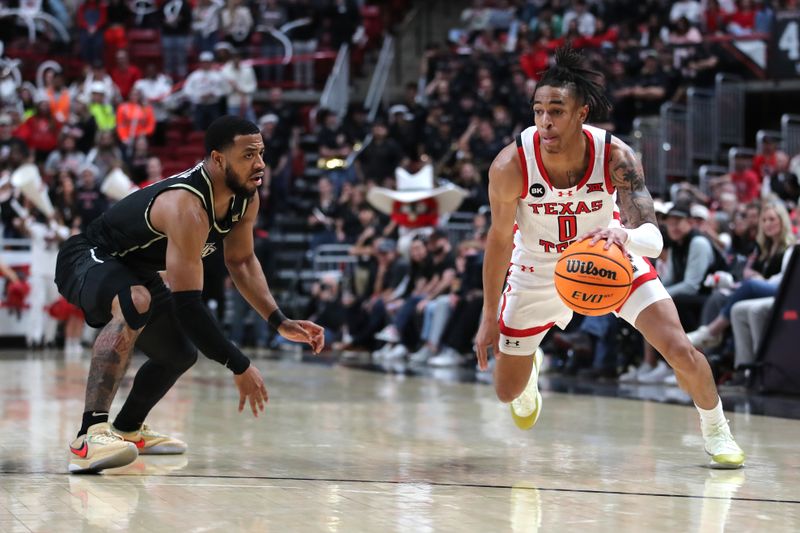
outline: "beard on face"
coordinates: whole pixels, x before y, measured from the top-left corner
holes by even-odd
[[[257,187],[250,189],[247,185],[248,180],[242,184],[240,178],[230,165],[226,165],[225,170],[225,184],[235,195],[244,196],[249,199],[253,197],[257,191]]]

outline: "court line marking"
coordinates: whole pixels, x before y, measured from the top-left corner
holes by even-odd
[[[144,476],[137,474],[115,474],[107,477],[136,477],[186,479],[194,478],[207,479],[253,480],[270,481],[300,481],[338,483],[370,484],[413,485],[425,485],[443,487],[468,488],[534,490],[545,492],[557,492],[630,496],[638,496],[708,500],[716,500],[763,503],[800,504],[800,500],[736,497],[712,496],[650,492],[620,491],[592,489],[559,488],[555,487],[517,487],[512,485],[469,483],[443,482],[415,480],[402,481],[396,480],[378,480],[335,478],[294,477],[266,476],[224,475],[184,474],[151,474]],[[67,472],[26,472],[4,471],[0,470],[0,475],[44,475],[65,476],[74,475]]]

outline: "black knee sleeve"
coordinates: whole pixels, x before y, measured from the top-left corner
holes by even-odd
[[[126,289],[118,293],[119,304],[124,318],[127,324],[131,329],[136,330],[143,328],[147,323],[151,315],[152,309],[151,305],[146,312],[140,313],[133,302],[130,290],[130,288],[126,288]]]

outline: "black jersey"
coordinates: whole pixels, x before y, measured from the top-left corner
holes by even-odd
[[[237,195],[233,197],[227,213],[220,218],[214,214],[213,188],[211,179],[201,163],[193,168],[134,192],[118,202],[87,227],[86,237],[92,244],[134,269],[145,271],[155,271],[166,270],[167,237],[151,225],[150,210],[155,198],[161,193],[167,190],[182,189],[198,196],[205,207],[209,220],[209,228],[207,240],[202,252],[202,258],[216,251],[229,231],[243,217],[248,205],[248,198]]]

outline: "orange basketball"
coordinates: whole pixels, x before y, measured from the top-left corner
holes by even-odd
[[[612,312],[621,306],[630,293],[633,276],[631,261],[618,246],[612,245],[608,250],[604,250],[605,240],[598,241],[594,246],[590,246],[591,239],[573,243],[563,252],[557,263],[555,271],[555,285],[559,295],[566,305],[576,312],[584,315],[597,316]]]

